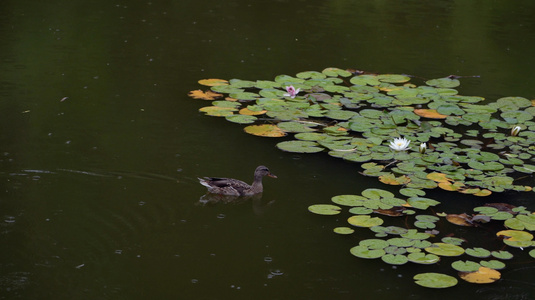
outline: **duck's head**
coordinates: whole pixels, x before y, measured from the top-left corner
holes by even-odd
[[[255,177],[260,176],[268,176],[273,178],[277,178],[277,176],[271,173],[267,167],[263,166],[258,166],[255,171]]]

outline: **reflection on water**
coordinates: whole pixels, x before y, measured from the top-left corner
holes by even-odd
[[[50,1],[6,0],[0,10],[1,61],[0,84],[0,299],[338,299],[414,299],[470,297],[474,299],[503,298],[529,299],[535,297],[527,265],[508,265],[502,281],[490,287],[462,285],[439,293],[414,286],[411,275],[431,269],[410,265],[393,269],[377,261],[363,261],[351,256],[348,250],[366,236],[361,232],[351,237],[332,234],[332,228],[346,225],[345,217],[325,218],[307,213],[309,204],[324,203],[337,194],[356,194],[366,188],[381,186],[373,179],[359,176],[360,167],[319,155],[296,155],[277,151],[274,140],[247,136],[238,126],[197,113],[202,104],[187,98],[187,91],[198,88],[196,81],[202,78],[270,79],[277,75],[334,67],[409,74],[430,78],[453,74],[482,76],[463,81],[463,92],[493,98],[497,95],[518,95],[531,98],[535,93],[532,74],[535,22],[530,12],[535,8],[531,1],[471,3],[464,1],[409,1],[387,4],[381,1],[224,1],[161,1],[113,3],[106,1]],[[259,199],[226,199],[207,195],[195,178],[231,168],[238,178],[247,178],[260,161],[277,170],[278,182],[265,182],[266,189]],[[455,209],[473,206],[474,202],[448,198]],[[508,195],[511,201],[525,201],[529,207],[529,199],[517,199],[518,195]],[[532,262],[528,256],[521,256],[526,263]]]

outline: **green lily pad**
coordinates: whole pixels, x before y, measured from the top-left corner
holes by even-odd
[[[480,170],[487,171],[498,171],[504,169],[504,165],[500,163],[496,162],[483,162],[475,161],[471,161],[468,163],[469,167]]]
[[[362,215],[368,215],[372,213],[373,213],[373,209],[366,207],[354,207],[349,210],[349,211],[351,214]]]
[[[312,205],[308,207],[308,210],[313,213],[321,215],[336,215],[340,213],[342,209],[338,206],[327,204],[315,204],[317,205]]]
[[[350,252],[351,254],[360,258],[371,259],[373,259],[381,257],[386,254],[384,250],[382,249],[370,249],[364,246],[360,246],[351,247]]]
[[[452,263],[452,268],[453,268],[458,271],[463,272],[473,272],[478,271],[481,266],[480,264],[475,262],[469,261],[460,261],[460,260]]]
[[[422,189],[406,188],[401,188],[399,192],[403,195],[409,197],[423,196],[426,194],[425,191],[421,190]]]
[[[370,249],[383,249],[389,246],[390,245],[387,241],[380,239],[367,239],[359,242],[360,247],[361,246],[364,246]]]
[[[291,141],[287,141],[281,142],[276,145],[277,147],[278,148],[284,151],[290,152],[301,153],[315,153],[323,151],[325,149],[322,147],[320,147],[318,143],[310,141],[303,141],[293,140]]]
[[[483,248],[479,248],[475,247],[477,248],[472,248],[466,249],[466,254],[470,255],[471,256],[481,258],[485,258],[490,257],[491,253],[490,251]]]
[[[226,116],[226,119],[231,122],[241,124],[249,124],[253,123],[258,119],[254,116],[246,115],[233,115],[229,116]]]
[[[337,227],[333,229],[334,232],[338,234],[346,235],[351,234],[354,232],[354,229],[347,227]]]
[[[410,81],[410,77],[406,76],[407,75],[389,74],[382,74],[376,76],[376,79],[382,82],[395,83],[403,83],[409,81]]]
[[[459,246],[460,245],[464,242],[465,242],[465,240],[460,238],[450,237],[445,237],[440,240],[444,243],[455,245]]]
[[[415,208],[423,210],[425,210],[429,208],[429,206],[434,206],[439,204],[441,203],[437,201],[429,198],[421,197],[412,197],[407,200],[408,204]]]
[[[409,261],[420,264],[433,264],[439,261],[440,260],[439,256],[437,256],[433,254],[427,254],[423,252],[413,252],[415,253],[410,253],[408,256]]]
[[[292,132],[297,133],[310,132],[316,130],[305,124],[297,122],[289,121],[287,122],[281,122],[276,125],[281,129],[286,132]]]
[[[425,82],[428,85],[436,87],[448,88],[452,88],[456,87],[460,85],[460,83],[458,79],[446,77],[447,78],[442,78],[429,80]]]
[[[387,254],[381,257],[381,259],[386,263],[393,265],[402,265],[408,262],[409,260],[407,257],[407,256],[400,254]]]
[[[510,252],[503,250],[499,251],[492,251],[491,254],[495,258],[504,260],[511,259],[513,258],[513,254],[510,253]]]
[[[394,194],[388,191],[380,189],[372,188],[368,188],[361,193],[362,195],[363,196],[368,198],[371,199],[390,198],[394,198]]]
[[[534,173],[535,171],[535,165],[525,164],[521,165],[523,166],[513,166],[513,169],[519,172],[530,174]]]
[[[331,198],[332,201],[337,204],[347,206],[360,206],[364,204],[362,203],[368,199],[361,196],[355,195],[338,195]]]
[[[422,240],[426,239],[430,237],[430,234],[422,232],[419,232],[415,229],[410,229],[405,233],[401,234],[401,237],[416,240]]]
[[[457,285],[458,281],[456,278],[448,275],[437,273],[422,273],[414,276],[415,283],[421,286],[431,288],[446,288],[451,287]]]
[[[398,238],[391,238],[387,240],[388,243],[393,246],[402,247],[408,247],[412,246],[415,242],[414,240],[407,238],[400,237]]]
[[[492,260],[488,261],[480,261],[481,266],[496,270],[500,270],[505,268],[506,267],[505,263],[502,262],[497,260]]]
[[[370,227],[377,226],[383,224],[384,221],[380,218],[376,217],[372,217],[368,215],[356,215],[349,218],[348,221],[350,224],[359,227]]]
[[[348,77],[352,75],[352,73],[348,71],[337,68],[330,67],[323,70],[322,73],[328,76],[333,77],[337,77],[339,76],[344,77]]]
[[[462,255],[465,251],[463,248],[452,244],[442,243],[433,243],[432,246],[425,248],[426,251],[432,254],[438,255],[441,256],[457,256]]]

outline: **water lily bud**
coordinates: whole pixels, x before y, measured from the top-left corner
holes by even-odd
[[[519,126],[514,126],[516,127],[512,128],[511,133],[512,136],[517,136],[519,133],[521,129],[521,127]]]
[[[421,143],[419,147],[419,151],[422,155],[423,154],[426,152],[427,147],[426,143]]]

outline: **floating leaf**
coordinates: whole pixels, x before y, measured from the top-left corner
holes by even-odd
[[[370,249],[383,249],[389,246],[390,245],[387,241],[380,239],[367,239],[360,242],[359,241],[359,245],[364,246]]]
[[[252,110],[252,108],[254,107],[250,106],[239,110],[239,114],[244,115],[251,115],[249,116],[258,115],[266,114],[267,110]]]
[[[462,272],[458,275],[464,280],[471,283],[476,283],[480,284],[489,283],[495,282],[501,278],[501,273],[495,270],[485,267],[479,267],[478,271],[466,273]]]
[[[315,130],[311,128],[305,124],[297,122],[281,122],[276,125],[285,132],[293,132],[297,133],[310,132]]]
[[[513,256],[510,252],[502,250],[500,251],[492,251],[491,254],[494,257],[500,259],[512,259],[513,257]]]
[[[341,212],[341,208],[337,206],[328,204],[316,204],[308,207],[308,210],[313,213],[321,215],[336,215],[340,213]]]
[[[228,85],[228,81],[227,80],[219,79],[203,79],[198,81],[199,84],[207,86],[213,86]]]
[[[354,207],[349,210],[349,211],[351,214],[368,215],[374,212],[374,210],[370,208],[364,207]]]
[[[226,116],[226,119],[229,121],[234,122],[232,123],[247,124],[254,123],[257,119],[257,118],[253,116],[241,115],[234,115],[230,116]]]
[[[447,220],[451,223],[462,226],[474,226],[472,220],[472,218],[466,214],[462,213],[464,214],[448,214],[446,217]]]
[[[415,283],[421,286],[431,288],[446,288],[454,286],[458,283],[457,279],[451,276],[443,274],[437,273],[422,273],[414,276]]]
[[[351,234],[354,232],[354,229],[347,227],[337,227],[333,229],[334,232],[338,234],[346,235]]]
[[[479,248],[475,247],[477,248],[472,248],[466,249],[466,254],[467,254],[474,257],[482,258],[486,258],[490,256],[491,254],[491,252],[490,251],[483,248]]]
[[[244,128],[244,131],[250,134],[258,136],[269,137],[281,137],[286,135],[286,133],[278,127],[275,125],[268,124],[264,124],[262,125],[251,125]]]
[[[452,267],[456,270],[462,272],[473,272],[478,271],[481,266],[480,264],[475,262],[469,261],[460,261],[460,260],[452,263]]]
[[[433,243],[432,246],[425,248],[426,251],[433,254],[441,256],[457,256],[462,255],[465,251],[463,248],[452,244],[442,243]]]
[[[364,246],[359,246],[351,247],[350,252],[351,254],[360,258],[373,259],[381,257],[386,254],[384,250],[382,249],[370,249]]]
[[[357,215],[350,217],[347,221],[352,225],[360,227],[370,227],[377,226],[383,224],[384,221],[380,218],[376,217],[372,217],[368,215]]]
[[[432,86],[446,88],[451,88],[459,86],[460,84],[459,80],[454,78],[446,77],[447,78],[434,79],[426,81],[426,84]]]
[[[402,265],[408,262],[409,260],[407,257],[407,256],[399,254],[387,254],[381,257],[381,259],[386,263],[393,265]]]
[[[463,242],[465,242],[465,240],[460,238],[452,237],[445,237],[440,240],[444,243],[460,246]]]
[[[199,90],[189,91],[188,96],[189,96],[195,99],[208,100],[213,100],[218,99],[223,97],[223,95],[221,94],[210,91],[207,91],[205,92],[201,90]]]
[[[355,195],[338,195],[331,198],[331,200],[335,203],[340,205],[351,206],[359,206],[363,204],[363,201],[366,201],[367,199],[361,196]]]
[[[407,201],[410,206],[420,209],[425,210],[430,206],[434,206],[440,204],[440,202],[434,200],[429,198],[421,197],[412,197],[407,200]]]
[[[413,253],[410,253],[408,256],[409,261],[420,264],[433,264],[439,261],[440,259],[439,257],[433,254],[428,254],[421,252],[417,252]]]
[[[409,197],[422,196],[423,196],[426,194],[424,190],[423,192],[421,189],[408,188],[404,188],[399,191],[402,195]]]
[[[522,248],[532,246],[533,242],[532,243],[533,235],[529,233],[524,231],[512,230],[505,230],[498,232],[496,235],[499,237],[504,237],[504,238],[503,242],[508,245],[514,247]]]
[[[390,198],[393,198],[394,196],[395,195],[390,192],[385,190],[373,188],[367,188],[369,189],[365,189],[361,194],[363,194],[361,195],[370,199]]]
[[[447,115],[444,115],[437,112],[437,110],[433,109],[415,109],[414,112],[416,114],[423,117],[433,119],[444,119],[448,117]]]
[[[403,175],[397,177],[393,174],[389,173],[384,175],[379,176],[379,180],[384,183],[386,184],[393,185],[404,185],[410,182],[410,177]]]
[[[500,270],[505,268],[506,266],[503,262],[496,260],[491,260],[489,261],[481,261],[480,264],[484,267],[485,267],[496,270]]]
[[[315,153],[320,152],[324,150],[324,148],[319,146],[320,145],[315,142],[309,141],[303,141],[294,140],[290,141],[286,141],[278,143],[276,146],[283,151],[299,153]]]
[[[233,115],[233,112],[237,110],[236,109],[231,107],[207,106],[209,107],[204,107],[198,110],[205,113],[208,115],[213,116],[224,117],[228,116]]]

